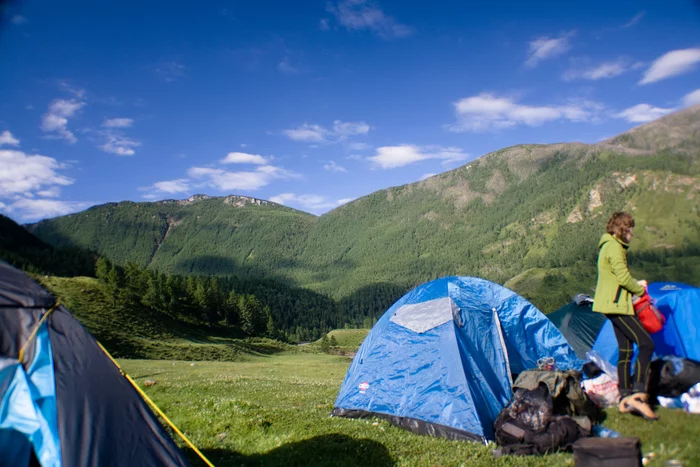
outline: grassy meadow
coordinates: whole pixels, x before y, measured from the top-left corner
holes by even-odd
[[[572,454],[559,454],[542,457],[492,457],[493,447],[415,435],[379,420],[354,420],[329,417],[336,396],[350,362],[350,358],[306,352],[282,352],[271,356],[250,355],[237,362],[198,362],[154,360],[119,360],[124,369],[143,387],[146,380],[156,381],[146,392],[173,421],[216,466],[524,466],[569,466],[574,464]],[[668,460],[679,460],[684,466],[700,465],[700,416],[660,408],[660,422],[647,422],[632,416],[622,416],[609,408],[605,425],[625,435],[640,437],[644,455],[652,454],[648,466],[664,466]],[[184,447],[194,465],[203,465],[193,453]]]

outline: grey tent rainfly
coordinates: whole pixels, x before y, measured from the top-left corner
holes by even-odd
[[[188,466],[189,462],[167,433],[139,393],[139,389],[120,369],[94,338],[65,307],[61,305],[42,287],[24,273],[0,260],[0,465],[23,466],[38,463],[44,467],[93,466]]]

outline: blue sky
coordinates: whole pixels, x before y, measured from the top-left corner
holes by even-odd
[[[493,150],[520,143],[595,142],[700,101],[700,4],[692,0],[646,1],[529,2],[353,0],[158,2],[35,1],[23,1],[4,14],[0,35],[0,211],[23,223],[73,212],[107,201],[181,199],[200,192],[213,196],[236,194],[268,199],[318,215],[379,189],[405,184],[455,168]]]

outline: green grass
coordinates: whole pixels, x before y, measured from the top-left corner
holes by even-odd
[[[329,339],[334,336],[337,344],[329,349],[328,354],[349,357],[353,357],[371,329],[336,329],[326,333]],[[323,337],[306,345],[301,345],[298,349],[304,352],[317,353],[321,353],[321,344]]]
[[[360,346],[369,332],[369,329],[334,329],[327,334],[329,339],[334,335],[339,347],[351,347],[357,350]]]
[[[339,388],[349,365],[348,358],[306,353],[283,353],[274,356],[249,358],[246,362],[213,362],[201,363],[135,360],[122,360],[123,368],[140,384],[147,378],[158,382],[145,390],[163,410],[217,466],[420,466],[543,466],[552,467],[573,465],[572,454],[559,454],[542,457],[505,458],[493,459],[491,452],[493,447],[416,435],[393,426],[384,421],[329,418]],[[700,448],[696,442],[700,437],[700,417],[660,408],[661,421],[653,423],[609,410],[605,425],[627,436],[638,436],[642,441],[645,455],[653,451],[656,455],[650,466],[662,466],[669,459],[681,460],[686,466],[700,465]],[[195,455],[188,451],[195,465],[199,465]]]
[[[108,301],[102,291],[100,283],[95,279],[86,277],[68,278],[41,276],[40,280],[74,315],[116,357],[174,360],[219,361],[233,361],[244,360],[252,356],[266,355],[284,351],[291,351],[294,347],[277,341],[263,338],[253,338],[239,339],[230,337],[216,330],[196,326],[157,312],[139,312],[132,310],[115,309]]]

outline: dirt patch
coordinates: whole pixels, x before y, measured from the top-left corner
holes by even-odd
[[[582,221],[583,219],[582,213],[580,207],[577,206],[567,218],[567,223],[576,223]]]
[[[434,221],[438,219],[439,217],[439,215],[433,211],[429,211],[421,216],[421,219],[425,219],[430,221]]]
[[[596,209],[603,206],[600,190],[601,186],[599,186],[592,189],[589,193],[589,198],[588,211],[591,212]]]
[[[500,194],[504,192],[507,186],[507,183],[505,178],[501,171],[496,170],[493,174],[486,187],[491,191]]]

